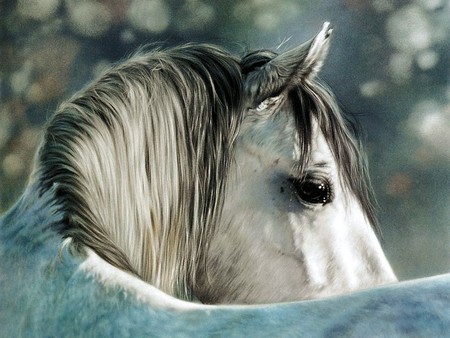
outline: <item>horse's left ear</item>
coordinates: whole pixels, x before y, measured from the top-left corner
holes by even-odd
[[[260,67],[246,75],[245,82],[245,87],[248,98],[253,106],[257,105],[271,97],[277,96],[287,88],[298,85],[301,81],[314,78],[320,70],[327,55],[329,44],[329,38],[332,32],[329,22],[326,22],[319,33],[311,40],[277,56]]]
[[[291,79],[288,80],[295,82],[301,79],[310,79],[315,77],[321,69],[328,53],[330,36],[331,36],[332,30],[329,22],[325,22],[320,32],[311,40],[278,56],[271,61],[278,69],[285,69],[291,72]]]

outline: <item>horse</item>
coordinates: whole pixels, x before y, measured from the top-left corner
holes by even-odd
[[[332,29],[328,22],[312,40],[280,54],[262,49],[237,58],[218,46],[195,44],[140,52],[116,65],[59,107],[47,124],[27,187],[19,201],[0,219],[0,288],[2,295],[0,310],[1,336],[140,336],[239,335],[272,336],[357,335],[384,332],[388,334],[444,334],[450,328],[448,275],[399,284],[377,240],[378,228],[366,159],[352,120],[341,112],[331,91],[316,78],[327,54]]]

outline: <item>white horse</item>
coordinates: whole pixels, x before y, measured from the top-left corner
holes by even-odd
[[[405,333],[441,333],[450,327],[449,296],[442,291],[449,286],[449,276],[404,285],[399,284],[330,299],[276,305],[226,306],[222,303],[247,304],[285,302],[336,295],[397,281],[374,234],[377,227],[364,156],[348,119],[340,112],[331,93],[315,79],[328,50],[331,29],[327,23],[313,40],[280,55],[267,51],[258,51],[237,59],[219,48],[207,45],[188,45],[163,51],[140,54],[108,71],[99,80],[62,105],[49,122],[39,150],[30,184],[19,202],[2,219],[0,225],[0,319],[1,335],[69,336],[76,335],[109,336],[241,334],[268,335],[364,334],[368,332]]]

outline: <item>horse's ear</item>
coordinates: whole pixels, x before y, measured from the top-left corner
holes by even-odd
[[[258,105],[263,101],[270,97],[278,95],[287,88],[298,85],[301,81],[314,78],[320,70],[327,55],[329,44],[329,38],[332,32],[329,22],[325,22],[321,30],[313,39],[275,57],[261,67],[247,74],[245,81],[245,87],[248,96],[253,105]]]
[[[278,56],[271,61],[279,70],[283,70],[286,72],[285,77],[288,82],[294,82],[293,85],[297,85],[296,80],[307,79],[314,78],[321,69],[328,53],[330,36],[332,32],[332,29],[329,22],[325,22],[321,30],[313,39]]]

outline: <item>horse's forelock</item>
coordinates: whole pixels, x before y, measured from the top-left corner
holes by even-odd
[[[66,213],[67,221],[62,235],[73,238],[74,247],[89,246],[110,263],[137,275],[168,293],[186,297],[186,285],[195,282],[196,264],[201,264],[201,252],[220,212],[224,188],[233,145],[241,118],[242,81],[238,61],[220,48],[203,45],[190,45],[136,56],[109,71],[95,83],[62,106],[49,123],[38,157],[37,174],[46,190],[56,182],[58,199]]]
[[[296,121],[297,130],[299,135],[302,162],[298,166],[298,171],[303,172],[309,155],[312,139],[312,118],[316,119],[337,163],[338,170],[346,185],[357,198],[367,218],[377,232],[380,232],[375,210],[376,203],[368,172],[367,160],[362,143],[359,138],[359,127],[356,121],[341,111],[332,92],[325,86],[316,81],[306,81],[290,91],[289,95]]]

